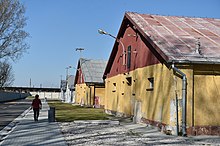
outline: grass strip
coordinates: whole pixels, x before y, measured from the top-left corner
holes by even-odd
[[[55,107],[55,109],[56,121],[61,122],[71,122],[75,120],[104,120],[108,119],[109,115],[107,115],[104,111],[104,109],[95,108],[89,107],[82,107],[79,105],[73,105],[68,103],[64,103],[60,101],[56,101],[54,100],[52,101],[48,100],[48,102],[49,106],[54,107]]]

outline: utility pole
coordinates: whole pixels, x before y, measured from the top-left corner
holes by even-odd
[[[31,77],[30,79],[30,82],[29,83],[31,89]]]

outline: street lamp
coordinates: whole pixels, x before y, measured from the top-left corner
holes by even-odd
[[[121,40],[117,38],[111,34],[101,29],[98,29],[99,34],[106,35],[108,35],[113,38],[122,45],[123,53],[122,52],[123,61],[123,65],[125,65],[125,49],[124,45]]]
[[[68,82],[69,77],[67,76],[69,76],[68,71],[71,67],[72,69],[72,66],[68,66],[67,68],[66,66],[66,88],[67,90]]]
[[[118,39],[114,36],[101,29],[98,29],[98,32],[101,34],[108,35],[112,37],[117,40]]]
[[[79,51],[80,53],[80,59],[82,57],[81,52],[85,50],[84,48],[76,48],[75,51]]]

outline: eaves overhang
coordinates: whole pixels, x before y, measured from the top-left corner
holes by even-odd
[[[205,65],[212,64],[212,65],[215,64],[217,65],[218,64],[219,66],[220,62],[220,61],[198,61],[184,60],[170,60],[166,62],[168,63],[166,64],[202,64],[200,65],[205,64],[203,65],[207,64]]]

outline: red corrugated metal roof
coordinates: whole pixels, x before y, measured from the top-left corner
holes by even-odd
[[[179,17],[173,16],[161,16],[157,15],[141,14],[130,12],[124,14],[141,32],[151,40],[153,44],[157,46],[159,50],[159,52],[163,52],[167,58],[165,60],[169,62],[173,61],[177,61],[204,62],[216,62],[220,63],[220,19],[202,18]]]

